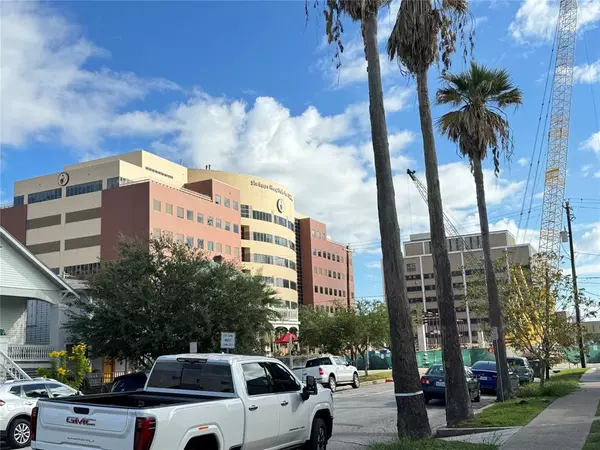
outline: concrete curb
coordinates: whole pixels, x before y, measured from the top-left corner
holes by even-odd
[[[476,428],[458,428],[438,427],[435,434],[436,438],[452,437],[490,432],[508,430],[514,428],[521,428],[519,427],[498,427]]]

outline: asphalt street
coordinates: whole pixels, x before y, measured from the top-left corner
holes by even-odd
[[[395,440],[396,434],[396,407],[392,383],[385,383],[359,387],[359,389],[345,388],[339,390],[334,395],[334,431],[327,450],[363,450],[373,443]],[[431,428],[436,428],[445,424],[445,412],[444,403],[433,400],[427,407]],[[473,403],[474,408],[479,408],[491,404],[496,397],[483,395],[480,403]],[[0,447],[4,448],[5,443],[1,443]],[[30,450],[29,446],[24,450]]]

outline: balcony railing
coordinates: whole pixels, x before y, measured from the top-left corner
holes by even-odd
[[[49,353],[53,351],[53,347],[42,345],[8,345],[8,357],[17,362],[33,362],[48,361],[50,360]]]
[[[298,309],[292,309],[273,307],[272,309],[279,314],[279,319],[275,320],[276,322],[280,321],[285,322],[297,322],[298,320]]]

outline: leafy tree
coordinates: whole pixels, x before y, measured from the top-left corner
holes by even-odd
[[[383,259],[383,272],[385,280],[385,289],[390,326],[390,345],[397,357],[392,359],[392,367],[395,394],[409,394],[420,392],[421,388],[411,325],[411,318],[404,276],[404,267],[394,189],[383,94],[377,32],[378,24],[378,10],[389,4],[391,0],[312,0],[316,9],[322,3],[328,41],[337,45],[336,58],[338,67],[340,66],[339,57],[343,49],[341,36],[343,31],[343,17],[347,15],[352,21],[360,22],[366,60],[369,96],[369,111],[376,180],[378,213]],[[421,395],[396,395],[397,413],[397,427],[399,437],[430,437],[431,431],[426,409]],[[305,7],[307,16],[309,0],[305,0]]]
[[[301,324],[301,328],[299,338],[300,343],[310,348],[318,349],[324,352],[334,354],[339,354],[347,349],[347,341],[343,331],[340,329],[340,325],[335,316],[322,309],[309,306],[303,306],[299,312],[299,320]]]
[[[69,386],[77,390],[81,389],[86,376],[91,370],[90,363],[86,355],[86,345],[80,344],[73,347],[70,354],[65,351],[54,351],[49,354],[51,364],[51,368],[40,368],[36,371],[38,375],[56,380]]]
[[[455,311],[450,262],[447,249],[441,194],[438,173],[438,166],[428,87],[428,71],[433,64],[441,60],[443,71],[449,67],[458,36],[464,43],[464,31],[468,16],[468,5],[466,0],[402,0],[393,30],[388,40],[387,47],[388,56],[392,60],[397,59],[403,72],[413,75],[416,79],[421,129],[422,133],[430,225],[432,254],[436,281],[436,290],[440,319],[441,336],[446,389],[446,418],[448,426],[453,426],[473,416],[473,411],[467,387]]]
[[[220,332],[236,332],[236,353],[262,353],[261,336],[271,330],[270,319],[276,318],[276,313],[269,307],[277,303],[274,291],[264,283],[261,277],[243,274],[230,262],[216,263],[200,251],[164,238],[147,241],[124,239],[119,243],[120,257],[115,261],[103,261],[100,272],[89,280],[91,302],[83,298],[74,301],[75,313],[71,313],[66,328],[76,340],[88,344],[93,355],[137,362],[141,367],[148,367],[159,355],[188,352],[190,342],[196,341],[200,352],[220,352]]]
[[[492,261],[482,163],[491,148],[496,175],[499,171],[499,158],[501,153],[510,156],[511,150],[511,137],[509,124],[501,109],[510,106],[519,106],[522,102],[522,91],[514,86],[507,71],[499,69],[489,69],[472,61],[470,69],[460,74],[446,74],[442,75],[445,85],[437,91],[437,104],[449,104],[460,109],[446,113],[438,120],[438,129],[458,146],[460,153],[469,158],[475,182],[485,268],[490,325],[498,330],[498,350],[496,354],[496,360],[502,380],[509,380],[506,358],[506,350],[498,290]],[[498,391],[498,399],[507,398],[511,395],[511,385],[506,381],[503,385],[503,392]]]

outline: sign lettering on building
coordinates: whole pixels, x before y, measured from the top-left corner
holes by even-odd
[[[252,186],[262,188],[260,189],[270,190],[278,194],[282,195],[286,197],[291,201],[293,201],[293,196],[284,190],[271,184],[266,184],[255,180],[251,180],[250,185]]]

